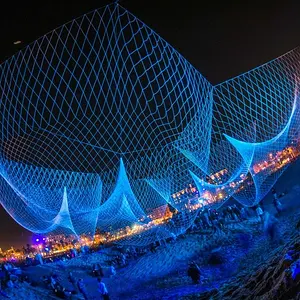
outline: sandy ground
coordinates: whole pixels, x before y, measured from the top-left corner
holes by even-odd
[[[285,172],[279,180],[276,186],[278,193],[288,190],[288,194],[281,199],[286,212],[279,219],[281,239],[276,245],[272,244],[264,234],[261,226],[255,218],[239,223],[233,223],[229,224],[227,233],[216,236],[200,233],[192,233],[183,238],[178,238],[176,242],[159,247],[156,253],[148,253],[133,261],[129,261],[127,266],[117,270],[117,274],[111,278],[103,278],[112,299],[140,299],[178,299],[192,294],[204,292],[219,287],[239,274],[254,272],[261,262],[265,261],[274,255],[284,246],[284,242],[294,230],[296,223],[299,219],[300,203],[300,180],[299,171],[300,162],[298,161]],[[101,299],[97,291],[96,279],[90,276],[91,266],[95,263],[103,263],[111,257],[112,253],[107,251],[73,259],[67,262],[64,270],[55,263],[47,265],[28,268],[26,272],[37,281],[43,275],[49,275],[52,271],[56,272],[61,279],[64,287],[72,289],[67,280],[67,272],[72,271],[75,277],[84,279],[91,299]],[[51,299],[52,293],[46,289],[22,287],[12,299]],[[190,279],[187,275],[187,263],[194,259],[199,265],[205,281],[201,284],[197,285],[192,284]],[[221,247],[221,252],[225,260],[223,264],[213,267],[208,262],[211,251],[217,247]],[[266,210],[272,214],[276,213],[269,194],[264,201]]]

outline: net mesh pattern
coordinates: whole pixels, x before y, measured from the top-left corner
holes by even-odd
[[[56,29],[37,40],[0,65],[0,142],[1,204],[16,221],[29,230],[41,233],[60,231],[76,234],[88,233],[94,234],[97,227],[105,231],[127,230],[138,233],[126,236],[124,242],[141,245],[182,233],[193,224],[198,212],[190,207],[206,199],[208,190],[213,195],[224,189],[227,195],[222,203],[232,196],[245,205],[253,205],[259,202],[270,189],[285,168],[274,173],[262,172],[257,175],[253,171],[254,166],[272,152],[283,150],[298,134],[299,123],[298,92],[300,50],[296,49],[271,62],[213,87],[190,63],[163,39],[128,11],[117,4],[113,4],[84,15]],[[209,182],[206,177],[223,169],[227,177],[222,183]],[[161,216],[167,213],[174,216],[167,221],[154,226],[153,214]],[[234,181],[238,187],[247,181],[247,187],[239,191],[230,187]],[[188,186],[195,186],[198,191],[192,195],[185,193]]]

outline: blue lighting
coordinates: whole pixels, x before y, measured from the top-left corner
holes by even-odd
[[[232,196],[243,205],[254,206],[268,193],[288,164],[281,168],[277,153],[299,140],[300,114],[299,100],[300,52],[299,47],[264,65],[214,86],[207,81],[187,60],[163,39],[132,14],[117,4],[112,4],[83,16],[56,29],[37,40],[0,65],[0,199],[2,205],[15,221],[39,236],[51,232],[78,235],[88,233],[93,236],[98,229],[121,235],[124,231],[133,232],[132,237],[124,240],[129,244],[144,245],[185,232],[193,223],[198,213],[196,206],[216,201],[221,205]],[[173,210],[173,222],[159,222]],[[38,237],[36,242],[46,239]]]

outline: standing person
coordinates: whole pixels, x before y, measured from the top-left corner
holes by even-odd
[[[209,218],[209,214],[207,209],[206,208],[203,214],[204,218],[205,218],[205,222],[206,222],[208,228],[212,226],[211,225]]]
[[[98,284],[98,290],[100,294],[104,300],[109,300],[109,296],[108,291],[104,282],[102,282],[102,278],[100,277],[97,278]]]
[[[213,234],[217,233],[219,228],[218,227],[217,219],[212,219],[214,220],[211,220],[213,232]]]
[[[112,276],[116,275],[116,271],[115,267],[111,264],[110,269],[110,276]]]
[[[83,296],[85,300],[88,300],[88,297],[86,287],[84,283],[82,278],[80,278],[77,283],[77,286],[79,291]]]
[[[70,250],[72,258],[76,257],[77,256],[77,252],[76,248],[73,248]]]
[[[242,220],[241,216],[241,212],[239,208],[238,208],[236,204],[234,204],[232,209],[234,214],[236,215],[237,219],[237,221],[241,221]]]
[[[257,215],[262,223],[263,223],[263,217],[264,213],[262,209],[258,204],[256,210]]]
[[[223,217],[226,223],[228,220],[228,212],[226,207],[224,210],[223,208],[223,214],[222,212],[223,216]]]
[[[43,260],[42,255],[39,251],[39,253],[37,253],[35,257],[37,261],[38,261],[40,265],[43,265]]]
[[[272,188],[273,200],[273,204],[278,214],[279,215],[282,211],[282,206],[280,202],[276,191],[275,188]]]
[[[245,207],[242,207],[241,210],[241,219],[243,220],[247,220],[248,216],[247,211]]]
[[[214,218],[212,221],[213,230],[213,234],[217,233],[219,235],[221,233],[221,229],[222,227],[220,222],[218,221],[220,220],[216,214]]]
[[[218,224],[220,231],[223,231],[225,226],[225,218],[221,215],[218,220]]]
[[[68,276],[68,280],[72,285],[75,293],[77,294],[78,292],[78,288],[76,284],[76,280],[75,277],[74,277],[72,272],[69,272]]]
[[[233,213],[231,206],[228,206],[227,209],[228,214],[231,220],[234,220]]]
[[[282,206],[281,202],[277,199],[274,199],[273,202],[273,204],[279,216],[281,214],[282,210]]]
[[[205,230],[209,228],[209,224],[205,215],[205,212],[201,213],[201,217],[200,215],[203,225],[203,227]]]
[[[54,289],[55,289],[56,284],[58,283],[57,279],[57,275],[53,273],[52,273],[50,277],[50,284],[53,290]]]
[[[100,277],[104,277],[104,273],[101,265],[100,264],[96,264],[98,265],[99,275]]]
[[[200,280],[201,274],[200,269],[196,263],[194,262],[193,262],[189,264],[188,272],[188,276],[193,280],[193,283],[198,284]]]
[[[267,212],[265,215],[264,226],[264,230],[265,228],[266,235],[270,237],[272,241],[278,240],[279,235],[278,224],[278,220],[273,216],[272,216]]]
[[[101,276],[100,273],[100,267],[102,272],[102,267],[101,269],[100,264],[94,264],[93,267],[92,272],[94,277],[98,277]]]
[[[156,248],[154,243],[152,243],[150,247],[150,249],[151,253],[155,253],[156,252]]]
[[[126,265],[126,257],[124,253],[121,253],[121,265],[124,266]]]
[[[214,226],[214,223],[213,223],[215,219],[215,216],[211,210],[209,210],[208,212],[209,214],[209,218],[208,216],[209,220],[209,221],[212,227]]]
[[[271,191],[272,191],[273,198],[277,199],[278,198],[277,193],[275,188],[273,187]]]

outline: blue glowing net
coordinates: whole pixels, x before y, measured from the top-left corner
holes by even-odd
[[[116,3],[80,17],[45,35],[2,64],[0,75],[1,100],[0,105],[1,137],[0,142],[1,204],[16,221],[34,233],[63,232],[78,235],[84,233],[94,234],[96,229],[114,234],[116,242],[143,245],[185,232],[193,223],[201,206],[211,202],[223,203],[232,195],[242,204],[250,206],[259,202],[270,189],[285,168],[277,168],[276,172],[255,172],[255,167],[269,155],[275,155],[299,136],[299,105],[298,92],[300,51],[296,49],[267,64],[214,87],[174,49],[141,21]],[[212,174],[222,171],[222,183],[212,178]]]
[[[249,206],[256,204],[266,195],[287,166],[283,161],[284,157],[291,159],[292,155],[283,155],[276,161],[278,154],[292,144],[293,140],[299,140],[299,91],[300,53],[298,48],[264,65],[214,87],[214,111],[212,139],[226,143],[232,158],[230,169],[234,178],[242,178],[243,185],[241,191],[232,195],[243,204]],[[223,161],[219,151],[212,151],[221,158],[217,163],[217,167],[229,165],[227,160]]]
[[[15,220],[28,229],[37,232],[46,232],[54,230],[65,230],[78,234],[95,231],[96,225],[102,230],[114,230],[118,228],[149,223],[152,209],[159,209],[158,215],[168,208],[169,199],[171,194],[187,186],[192,180],[187,170],[196,168],[178,149],[194,151],[207,157],[210,135],[212,102],[211,97],[212,86],[184,58],[160,37],[134,16],[118,5],[110,5],[79,18],[51,32],[33,43],[1,65],[1,173],[2,177],[1,202]],[[157,190],[146,181],[168,181],[168,187],[160,185]],[[184,227],[189,227],[194,216],[188,216]],[[206,123],[206,130],[201,129]]]

